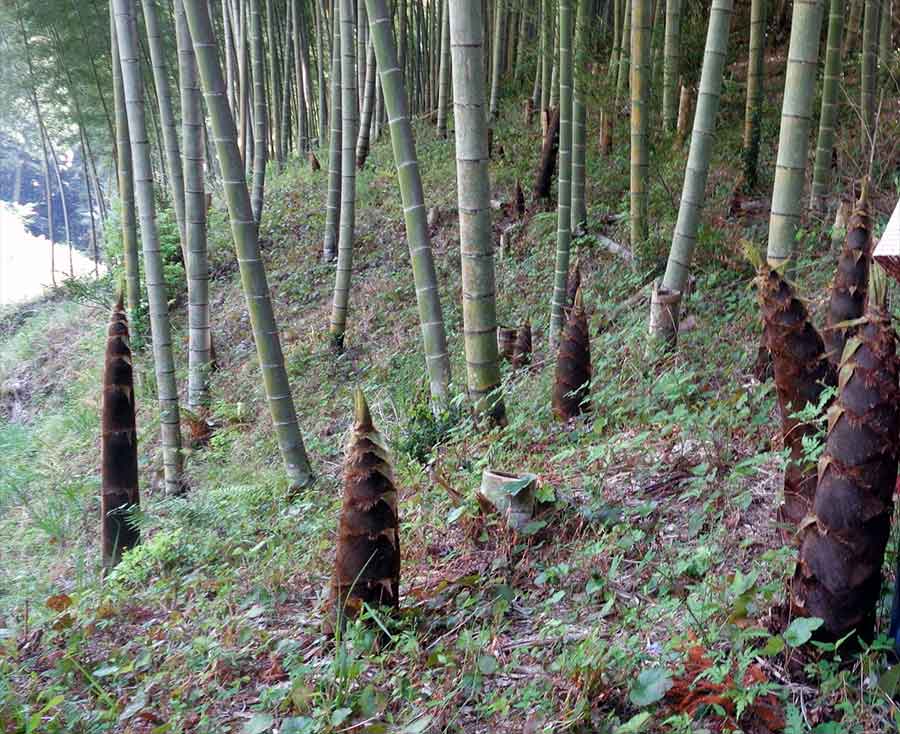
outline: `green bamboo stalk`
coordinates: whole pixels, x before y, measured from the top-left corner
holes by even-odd
[[[266,0],[266,34],[268,38],[269,56],[269,80],[272,103],[272,137],[276,163],[279,170],[283,168],[285,157],[283,134],[284,133],[279,112],[282,106],[282,89],[279,74],[279,67],[277,55],[278,39],[275,29],[275,10],[272,0]]]
[[[363,105],[356,146],[356,163],[358,168],[362,168],[368,155],[370,146],[370,136],[372,120],[375,104],[376,70],[376,54],[373,44],[369,43],[367,52],[366,61],[365,89],[363,97]]]
[[[356,89],[357,95],[357,110],[361,113],[364,106],[364,100],[363,96],[366,84],[367,56],[367,40],[368,24],[365,6],[365,0],[355,0],[354,28],[356,33],[356,61],[354,67],[358,76]]]
[[[540,64],[541,68],[540,103],[540,114],[543,121],[550,106],[550,90],[552,74],[553,48],[553,39],[555,24],[555,17],[552,11],[553,0],[542,0],[541,9],[542,16],[541,27],[541,51]],[[546,128],[543,133],[546,134]]]
[[[666,268],[660,291],[674,296],[669,319],[651,319],[652,339],[666,345],[674,345],[678,323],[678,301],[686,286],[692,256],[698,233],[715,136],[715,126],[719,108],[723,75],[726,59],[729,33],[733,10],[733,0],[713,0],[707,34],[697,105],[679,209]]]
[[[678,109],[678,86],[680,75],[681,52],[680,45],[680,27],[682,8],[682,0],[666,0],[666,21],[664,47],[663,78],[662,116],[664,129],[669,133],[674,133]]]
[[[118,190],[121,208],[121,218],[128,316],[135,333],[138,327],[138,311],[141,300],[138,243],[131,144],[117,41],[114,7],[110,3],[110,26],[113,92],[113,101],[115,112],[116,145]]]
[[[608,75],[609,81],[614,84],[617,80],[619,60],[621,53],[621,45],[622,41],[621,36],[622,20],[621,16],[623,0],[612,0],[613,8],[613,32],[612,49],[609,62]]]
[[[864,0],[851,0],[847,17],[846,30],[842,51],[842,59],[855,50],[857,41],[859,36],[863,4]]]
[[[286,371],[264,266],[259,249],[258,228],[253,218],[250,198],[236,141],[237,130],[225,94],[225,84],[218,58],[207,2],[203,0],[184,0],[185,8],[207,107],[211,121],[224,185],[243,288],[247,303],[265,389],[281,453],[291,486],[300,487],[310,484],[313,478],[300,431]],[[124,4],[129,0],[115,0]]]
[[[493,26],[494,35],[490,101],[490,120],[496,119],[499,108],[499,92],[505,48],[504,43],[505,37],[504,33],[506,12],[504,0],[495,0]]]
[[[664,42],[664,32],[665,24],[663,17],[665,0],[653,0],[653,11],[651,27],[650,54],[649,70],[650,76],[649,87],[651,91],[651,97],[656,100],[655,89],[661,86],[661,77],[662,65],[660,61],[661,53]]]
[[[484,25],[480,0],[450,0],[450,23],[460,236],[463,303],[463,318],[468,390],[478,412],[489,414],[496,422],[504,422],[505,410],[502,398],[490,395],[501,385],[496,333],[496,291],[489,205],[490,193],[485,105]]]
[[[178,136],[162,37],[159,20],[156,0],[141,0],[151,61],[153,78],[158,102],[162,136],[169,176],[172,203],[180,233],[182,253],[185,262],[187,262],[187,250],[185,232],[185,201],[184,180],[179,149]]]
[[[252,208],[254,219],[258,225],[261,219],[263,205],[266,167],[268,156],[268,114],[266,98],[263,38],[261,25],[259,0],[249,0],[249,33],[252,62],[254,146],[252,169]]]
[[[137,38],[131,0],[113,0],[118,48],[121,67],[126,109],[130,131],[136,200],[139,214],[155,371],[160,412],[164,477],[167,494],[179,494],[183,488],[181,482],[182,464],[180,418],[164,270],[157,228],[152,170],[144,107],[144,95]]]
[[[571,216],[572,194],[571,184],[572,166],[572,112],[573,108],[572,87],[573,62],[572,55],[572,23],[571,0],[559,0],[560,100],[558,208],[554,288],[551,306],[550,331],[550,342],[553,347],[557,346],[564,319],[564,311],[568,305],[566,294],[569,266],[571,238]]]
[[[182,0],[175,0],[175,25],[179,62],[178,66],[181,94],[184,186],[185,192],[185,230],[187,251],[189,352],[188,407],[195,410],[210,403],[209,378],[211,356],[211,337],[209,299],[209,267],[207,250],[206,205],[204,174],[205,153],[203,126],[202,96],[196,63]]]
[[[586,149],[586,123],[587,113],[585,89],[588,78],[585,68],[587,62],[586,35],[587,16],[589,0],[579,0],[578,4],[575,37],[575,56],[573,84],[572,133],[571,218],[571,231],[577,233],[586,224],[585,179]]]
[[[819,40],[824,12],[824,0],[794,0],[790,41],[774,185],[770,218],[767,257],[770,267],[778,269],[791,257],[796,230],[801,216],[803,189],[812,117],[812,107],[815,95]]]
[[[865,0],[865,11],[863,29],[861,65],[861,104],[862,138],[866,143],[865,150],[868,152],[874,144],[876,107],[878,36],[881,0]]]
[[[844,17],[844,3],[840,0],[831,0],[826,47],[826,55],[819,128],[815,158],[810,207],[814,212],[822,212],[827,198],[831,192],[831,171],[833,151],[836,135],[835,127],[838,113],[841,75],[841,51]]]
[[[332,44],[331,97],[331,133],[329,157],[329,177],[326,207],[326,220],[323,255],[326,262],[331,262],[336,258],[341,205],[342,136],[341,58],[339,37],[340,31],[339,21],[334,23],[335,35]],[[334,0],[334,8],[337,10],[339,0]]]
[[[761,131],[760,126],[763,98],[765,24],[766,0],[751,0],[751,22],[748,61],[743,148],[744,179],[747,187],[751,190],[756,188],[758,177],[758,164]]]
[[[313,128],[312,119],[307,102],[304,82],[305,70],[304,65],[305,61],[304,52],[306,41],[303,23],[303,10],[299,0],[291,0],[291,33],[293,37],[292,47],[294,54],[294,69],[293,73],[294,81],[293,96],[297,98],[297,152],[301,155],[310,149],[309,139]],[[318,7],[318,3],[314,4]]]
[[[891,45],[893,26],[893,10],[891,0],[882,0],[880,19],[879,44],[879,56],[878,61],[880,73],[883,79],[886,80],[890,77],[890,64],[893,51]]]
[[[356,56],[354,47],[353,28],[354,0],[339,0],[340,16],[342,135],[341,203],[337,262],[330,331],[333,346],[338,350],[343,348],[349,300],[355,225],[355,201],[356,191],[354,150],[357,126]]]
[[[316,50],[318,106],[317,142],[320,147],[323,143],[329,119],[329,114],[326,104],[325,67],[326,62],[324,38],[324,25],[322,21],[322,15],[321,0],[313,0],[315,16]],[[298,4],[299,0],[295,0]]]
[[[440,138],[447,138],[447,120],[450,102],[450,69],[451,65],[450,54],[449,7],[449,0],[444,0],[443,4],[441,24],[441,52],[439,72],[439,96],[437,114],[437,133]]]
[[[279,95],[280,103],[279,110],[274,111],[279,117],[282,134],[282,141],[279,166],[283,166],[284,162],[294,146],[294,132],[292,128],[292,124],[295,116],[297,122],[297,150],[301,151],[300,139],[306,137],[305,129],[306,123],[306,111],[299,106],[296,116],[292,115],[295,101],[294,96],[292,68],[292,60],[296,60],[295,47],[295,36],[298,26],[294,19],[294,12],[295,0],[286,3],[286,16],[284,24],[283,43],[283,51],[281,61],[280,88]],[[297,101],[298,105],[303,99],[302,93]],[[302,131],[303,135],[298,134]]]
[[[446,405],[451,372],[436,272],[428,230],[422,183],[408,111],[406,94],[398,62],[390,15],[385,0],[366,0],[372,41],[377,57],[377,64],[391,131],[391,137],[400,190],[415,287],[423,344],[433,404],[438,408]]]
[[[550,86],[549,107],[553,109],[557,108],[559,103],[560,90],[559,81],[559,38],[558,34],[554,34],[554,40],[552,62],[552,67],[550,81]]]
[[[614,114],[618,114],[619,105],[631,65],[630,58],[632,39],[631,25],[633,18],[633,12],[632,8],[633,0],[625,0],[623,25],[621,47],[619,55],[619,63],[614,100]]]
[[[649,153],[647,137],[649,113],[651,11],[650,0],[631,0],[632,10],[631,37],[631,122],[630,213],[631,245],[636,247],[647,239],[649,233],[647,194],[647,181],[649,166]]]

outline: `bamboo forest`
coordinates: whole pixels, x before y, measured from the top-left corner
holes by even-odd
[[[0,734],[878,734],[900,731],[900,349],[900,0],[0,0]]]

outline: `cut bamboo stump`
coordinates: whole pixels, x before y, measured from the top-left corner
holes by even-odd
[[[503,516],[508,528],[519,532],[533,518],[535,503],[534,491],[537,483],[537,476],[530,473],[514,474],[484,469],[481,485],[477,495],[482,506],[491,508]]]

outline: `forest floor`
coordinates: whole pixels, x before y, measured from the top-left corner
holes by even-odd
[[[0,424],[0,732],[408,732],[867,732],[887,732],[899,722],[884,635],[856,658],[810,652],[808,624],[785,622],[782,606],[797,554],[776,531],[782,465],[773,384],[753,377],[760,329],[751,268],[741,257],[741,239],[765,243],[768,195],[737,199],[743,85],[728,80],[696,259],[695,280],[677,352],[656,361],[647,357],[648,282],[660,271],[677,210],[686,149],[654,134],[650,242],[631,265],[602,247],[595,234],[627,242],[628,119],[616,120],[614,155],[598,155],[596,118],[589,121],[588,234],[574,241],[590,314],[594,378],[591,416],[565,427],[549,411],[554,366],[545,342],[555,245],[555,211],[533,213],[497,264],[499,321],[535,325],[534,366],[522,372],[503,371],[509,426],[491,430],[474,424],[465,409],[453,145],[424,124],[416,128],[428,204],[442,211],[433,239],[455,376],[456,410],[438,421],[429,412],[411,274],[389,144],[381,140],[359,178],[359,218],[346,352],[335,357],[326,335],[334,267],[321,262],[326,176],[295,161],[269,181],[263,229],[266,262],[300,420],[317,475],[315,486],[289,496],[269,419],[224,214],[216,209],[211,224],[213,330],[219,368],[212,378],[214,434],[208,446],[188,452],[189,494],[168,499],[159,490],[158,424],[149,349],[137,352],[143,543],[103,582],[98,574],[99,389],[111,280],[0,313],[0,383],[7,386]],[[341,460],[356,385],[365,389],[377,425],[391,442],[400,501],[402,562],[400,614],[350,626],[340,644],[322,632],[341,493]],[[483,515],[474,497],[484,468],[537,473],[544,509],[524,533],[512,535],[497,516]],[[491,174],[495,200],[509,200],[517,178],[529,189],[540,143],[537,128],[523,131],[519,110],[510,106],[497,126]],[[809,220],[798,235],[795,281],[819,312],[834,263],[829,222]],[[762,129],[761,192],[771,192],[779,99],[768,99]],[[181,384],[187,381],[184,293],[177,293],[173,307]],[[892,583],[886,571],[882,632]],[[884,223],[889,196],[879,203],[878,232]],[[896,542],[891,542],[886,569],[893,568]]]

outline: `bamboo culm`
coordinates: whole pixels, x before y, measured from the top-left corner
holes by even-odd
[[[572,162],[572,78],[573,64],[571,47],[572,43],[572,23],[571,0],[559,0],[560,91],[559,184],[557,215],[557,243],[555,263],[554,288],[551,306],[550,331],[550,342],[555,347],[558,343],[559,335],[565,321],[564,311],[567,306],[565,296],[569,267],[571,236],[571,184]]]
[[[135,206],[132,156],[129,129],[115,28],[114,8],[110,4],[110,17],[113,95],[115,114],[117,167],[125,273],[127,310],[131,324],[136,324],[141,297],[137,227]]]
[[[796,229],[800,221],[809,138],[812,121],[812,107],[816,89],[818,51],[825,0],[794,0],[787,68],[770,217],[767,259],[772,268],[777,269],[792,256]]]
[[[832,159],[836,133],[835,128],[839,103],[841,72],[841,41],[843,33],[844,15],[844,3],[840,0],[831,0],[826,48],[826,55],[819,127],[813,174],[810,208],[814,211],[821,212],[826,199],[830,193]]]
[[[377,56],[377,64],[390,126],[391,138],[400,189],[416,294],[423,345],[432,398],[435,408],[446,406],[451,372],[436,272],[428,230],[422,183],[408,111],[406,94],[400,69],[386,0],[367,0],[367,5],[372,43]]]
[[[237,130],[225,93],[225,83],[219,61],[207,3],[203,0],[184,0],[184,4],[220,165],[243,288],[247,304],[265,390],[288,480],[292,486],[301,487],[311,483],[313,479],[296,416],[295,408],[286,371],[264,266],[259,249],[258,228],[253,217],[249,193],[237,144]]]
[[[654,320],[654,331],[650,336],[663,344],[673,344],[677,333],[678,315],[678,301],[687,283],[692,255],[697,238],[715,136],[715,125],[719,107],[730,25],[733,13],[733,0],[714,0],[711,10],[703,62],[698,100],[679,209],[666,268],[661,285],[662,292],[675,295],[669,319]]]
[[[459,216],[462,281],[463,321],[468,391],[477,411],[488,415],[494,422],[505,422],[505,408],[501,397],[492,394],[500,385],[499,359],[496,336],[496,291],[489,205],[490,194],[485,103],[484,25],[480,0],[450,0],[450,23]]]
[[[332,307],[330,331],[333,346],[339,350],[343,348],[348,310],[355,228],[356,183],[355,176],[355,148],[358,119],[357,108],[357,96],[356,55],[354,47],[353,28],[354,6],[353,0],[339,0],[340,14],[342,135],[341,184],[341,203],[339,225],[338,256]]]
[[[203,125],[202,95],[195,58],[182,0],[175,0],[176,37],[179,57],[179,78],[181,93],[184,186],[185,196],[185,234],[187,251],[189,352],[188,405],[193,411],[210,404],[209,379],[211,356],[211,339],[209,297],[209,267],[207,249],[206,203],[204,173],[205,153]]]
[[[164,269],[157,227],[151,159],[145,117],[143,88],[135,22],[130,0],[113,0],[114,6],[118,49],[122,72],[124,94],[130,132],[136,197],[145,267],[145,276],[160,415],[164,479],[167,493],[174,495],[182,492],[182,463],[180,417]]]
[[[649,122],[650,44],[651,0],[630,0],[632,9],[631,30],[631,100],[630,128],[631,136],[630,153],[631,157],[630,174],[630,214],[631,246],[635,248],[647,240],[649,230],[647,194],[647,181],[649,166],[649,151],[647,137]]]
[[[324,239],[324,260],[329,263],[336,258],[341,204],[342,137],[341,66],[339,35],[339,23],[335,23],[336,36],[332,44],[331,99],[331,131],[329,151],[329,174],[326,207],[326,221]],[[336,9],[338,0],[334,0]]]

